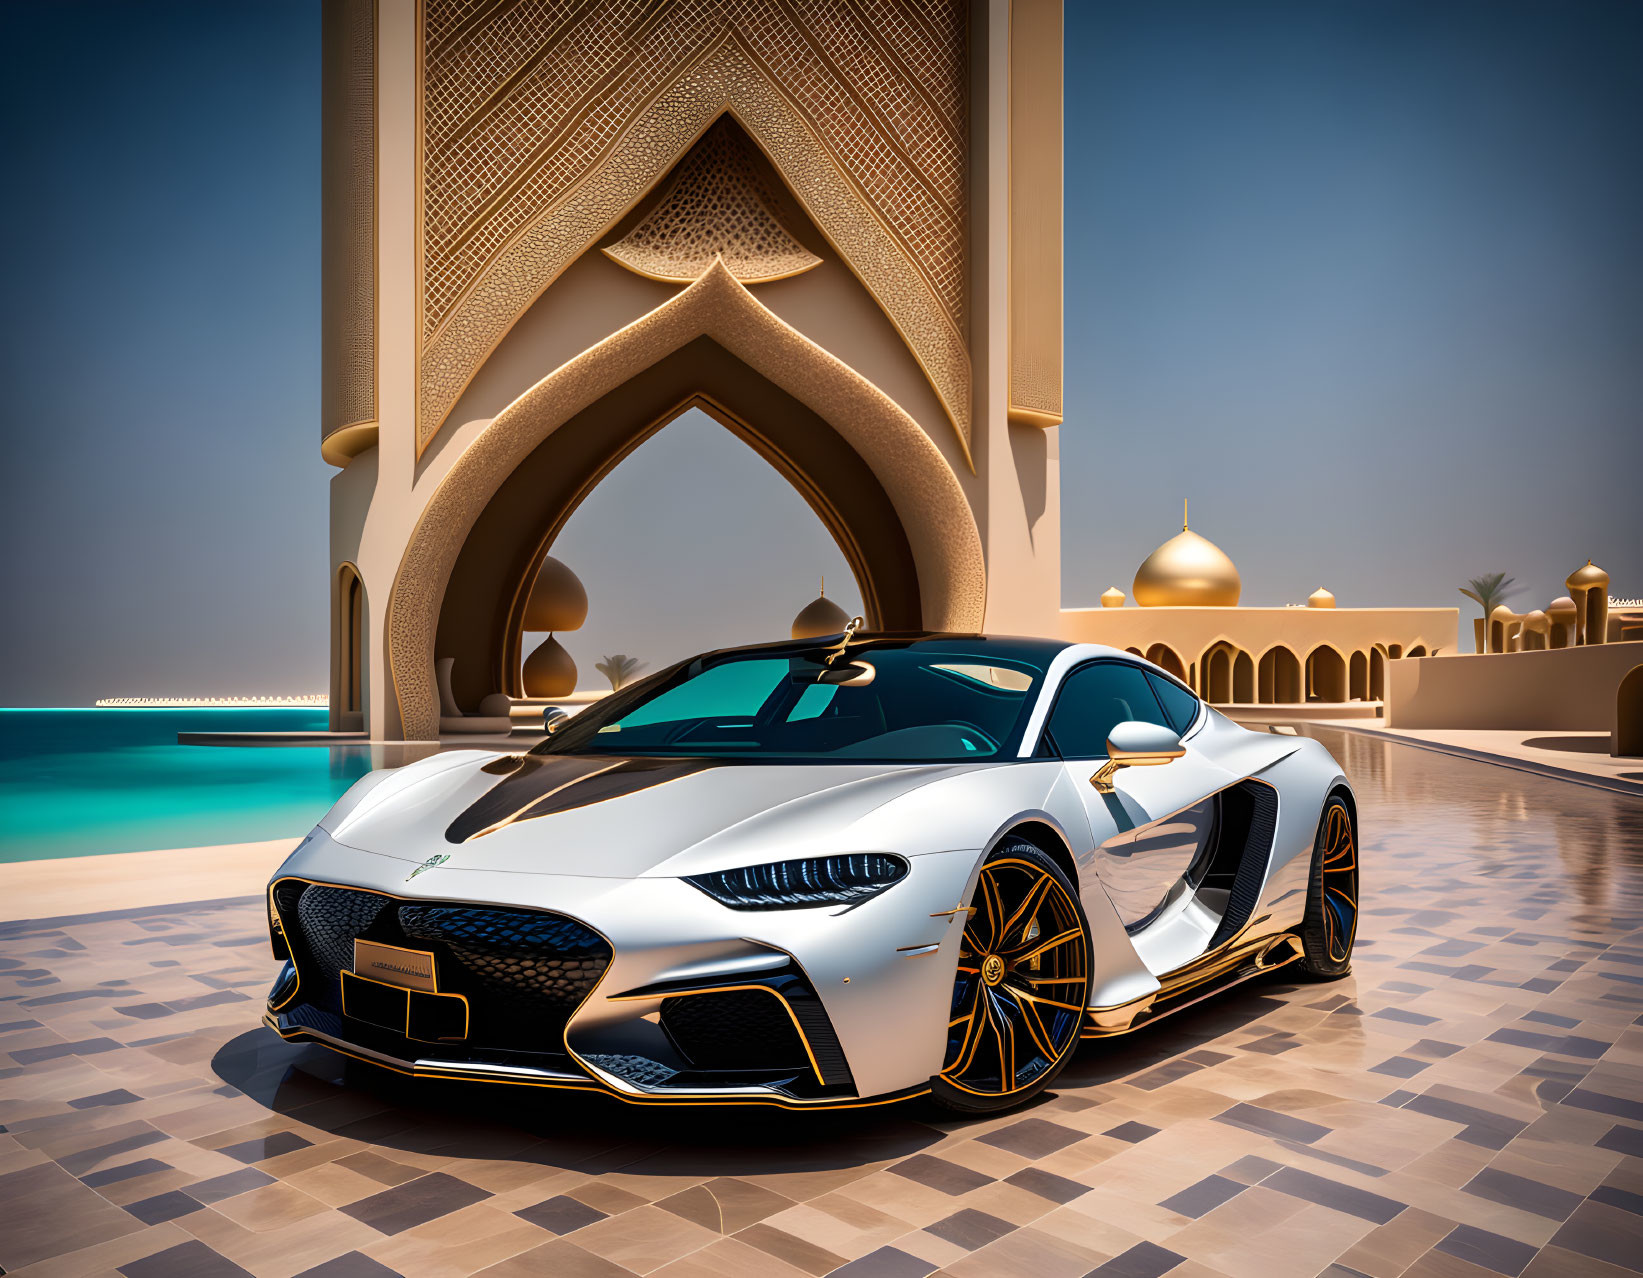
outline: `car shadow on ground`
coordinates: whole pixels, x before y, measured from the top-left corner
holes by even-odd
[[[223,1043],[212,1060],[212,1071],[224,1082],[291,1122],[384,1149],[463,1158],[528,1162],[596,1175],[609,1172],[679,1176],[746,1175],[852,1168],[909,1157],[940,1141],[948,1132],[988,1120],[949,1113],[923,1098],[887,1105],[799,1113],[768,1106],[633,1105],[594,1092],[409,1079],[310,1044],[287,1043],[260,1026]],[[1251,984],[1190,1008],[1128,1036],[1084,1042],[1054,1088],[1012,1113],[1022,1118],[1062,1097],[1119,1080],[1150,1088],[1204,1065],[1191,1057],[1282,1005]]]

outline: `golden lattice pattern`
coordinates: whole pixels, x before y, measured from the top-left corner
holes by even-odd
[[[843,174],[854,202],[878,222],[948,328],[964,333],[967,271],[967,15],[962,0],[655,0],[526,0],[479,9],[469,0],[425,0],[423,88],[423,338],[426,347],[448,346],[422,396],[423,431],[432,432],[497,336],[474,337],[507,322],[475,297],[503,258],[610,164],[632,164],[641,119],[695,80],[714,51],[735,44],[738,74],[750,68],[779,94],[816,150]],[[948,358],[932,350],[942,343],[896,319],[926,369]],[[960,386],[937,387],[957,421],[967,421],[967,370]],[[683,136],[667,130],[667,169],[717,112]],[[886,285],[877,264],[850,262],[883,303]],[[550,282],[560,265],[544,264],[530,297]],[[790,185],[792,176],[763,135],[756,135]],[[718,111],[726,107],[730,89],[720,86]],[[479,342],[478,357],[454,354]]]
[[[669,283],[695,280],[719,256],[736,279],[748,284],[786,278],[818,266],[821,259],[805,248],[781,223],[782,196],[769,180],[742,130],[722,116],[687,155],[653,208],[622,239],[604,249],[609,256],[636,273]]]

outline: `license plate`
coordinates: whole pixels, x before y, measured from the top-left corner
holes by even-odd
[[[431,952],[414,950],[358,939],[354,943],[354,975],[407,989],[429,992],[438,992],[434,956]]]

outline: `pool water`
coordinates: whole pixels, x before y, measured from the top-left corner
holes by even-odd
[[[0,862],[255,841],[303,835],[371,764],[367,747],[235,747],[178,745],[177,734],[184,731],[312,731],[326,727],[324,708],[113,708],[105,709],[0,709]]]

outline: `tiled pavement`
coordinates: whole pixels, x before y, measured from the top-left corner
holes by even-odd
[[[1248,985],[1130,1038],[1087,1045],[1050,1096],[1024,1112],[977,1123],[942,1118],[920,1105],[830,1115],[638,1109],[578,1094],[414,1088],[256,1028],[271,970],[258,903],[0,928],[0,1268],[27,1275],[109,1273],[148,1278],[228,1274],[581,1276],[922,1278],[929,1273],[1041,1278],[1366,1276],[1623,1275],[1643,1268],[1643,804],[1620,795],[1320,729],[1361,789],[1366,909],[1354,976],[1330,985]]]

